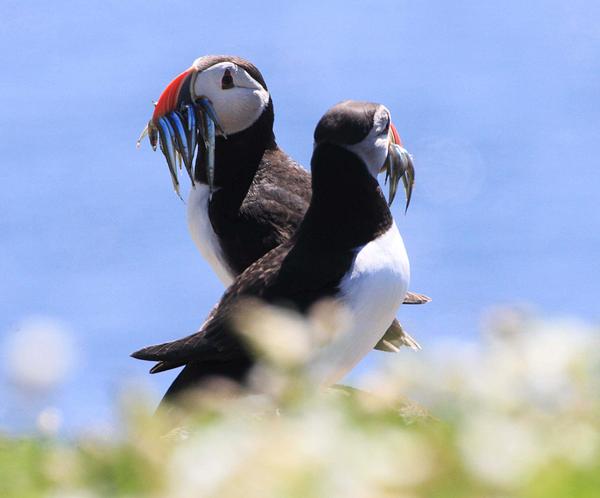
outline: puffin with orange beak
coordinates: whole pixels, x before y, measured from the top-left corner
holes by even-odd
[[[251,62],[235,56],[205,56],[197,59],[191,67],[172,80],[160,96],[150,120],[138,142],[147,135],[153,148],[159,146],[165,157],[176,193],[181,192],[178,171],[185,168],[192,184],[187,206],[188,226],[195,244],[223,283],[228,287],[240,273],[272,249],[289,240],[301,223],[311,200],[311,175],[277,146],[273,130],[274,114],[273,102],[262,74]],[[390,154],[382,168],[389,183],[389,204],[393,201],[400,179],[404,184],[409,206],[414,180],[414,168],[411,157],[403,147],[396,129],[391,125],[389,131]],[[375,348],[395,352],[403,345],[418,349],[416,342],[395,319],[387,334]],[[408,304],[423,304],[430,300],[427,296],[408,292],[404,302]]]

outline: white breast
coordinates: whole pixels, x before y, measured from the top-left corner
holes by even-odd
[[[218,238],[213,229],[208,213],[208,204],[209,190],[207,185],[203,184],[197,183],[195,188],[191,189],[187,206],[187,212],[188,226],[193,240],[202,255],[226,287],[233,282],[234,276],[227,264],[222,253]]]
[[[370,352],[391,324],[406,294],[410,277],[409,261],[401,235],[394,223],[386,233],[359,249],[353,266],[341,282],[342,300],[352,313],[352,322],[348,329],[339,332],[330,343],[321,350],[310,366],[309,372],[321,385],[330,385],[338,381],[353,368],[366,354]]]

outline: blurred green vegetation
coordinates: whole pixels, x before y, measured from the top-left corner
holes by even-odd
[[[600,350],[597,330],[575,322],[550,323],[506,310],[494,318],[483,331],[481,344],[440,344],[435,350],[387,355],[385,364],[362,379],[359,388],[314,389],[302,375],[301,364],[308,358],[269,350],[267,341],[256,341],[263,360],[253,376],[253,389],[243,392],[223,383],[212,384],[188,397],[179,407],[154,413],[142,393],[129,393],[122,405],[122,426],[111,436],[96,434],[66,440],[41,427],[39,435],[15,437],[0,436],[0,498],[59,497],[254,497],[301,498],[324,497],[424,497],[431,498],[532,497],[598,498],[600,492]],[[275,330],[285,324],[293,346],[293,336],[315,326],[278,311],[264,310],[260,323]]]

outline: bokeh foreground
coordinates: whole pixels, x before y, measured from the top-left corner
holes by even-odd
[[[549,323],[516,311],[505,310],[495,315],[482,332],[483,339],[478,346],[442,344],[434,351],[390,353],[385,366],[360,379],[360,389],[338,388],[319,393],[309,388],[299,373],[311,350],[309,338],[317,341],[328,330],[328,313],[315,314],[308,322],[274,309],[257,308],[244,319],[252,336],[264,339],[253,344],[265,357],[253,378],[266,394],[238,396],[230,385],[211,385],[188,400],[195,411],[193,417],[180,412],[153,416],[153,408],[139,392],[129,392],[122,398],[122,425],[114,436],[90,435],[68,440],[52,434],[52,413],[46,413],[38,435],[29,437],[0,436],[0,495],[4,498],[51,497],[155,497],[159,498],[238,497],[328,497],[584,497],[597,498],[600,488],[600,351],[597,330],[572,322]]]

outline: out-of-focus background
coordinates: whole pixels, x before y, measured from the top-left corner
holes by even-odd
[[[308,167],[314,126],[326,108],[345,98],[366,99],[386,104],[417,166],[417,185],[406,217],[400,200],[393,209],[412,262],[412,290],[428,293],[434,301],[423,307],[401,308],[399,318],[426,349],[443,340],[477,342],[480,320],[492,306],[519,304],[551,316],[577,316],[591,323],[598,323],[600,212],[598,208],[600,121],[600,4],[591,0],[517,2],[431,1],[255,3],[106,1],[45,3],[4,0],[0,32],[0,134],[0,429],[28,430],[42,406],[53,406],[49,421],[60,418],[67,433],[112,420],[112,401],[127,379],[145,379],[159,394],[171,381],[173,373],[147,377],[148,364],[129,359],[131,350],[195,331],[224,289],[196,250],[187,232],[184,204],[173,193],[164,159],[146,144],[136,151],[135,140],[152,113],[152,104],[168,81],[203,54],[226,53],[244,56],[260,67],[272,93],[276,111],[276,135],[280,146]],[[373,353],[360,365],[359,374],[380,361],[384,353]]]

